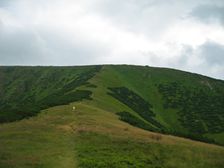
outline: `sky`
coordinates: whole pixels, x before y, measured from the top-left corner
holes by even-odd
[[[224,0],[0,0],[0,65],[79,65],[102,64],[127,64],[144,65],[174,68],[201,74],[220,79],[224,79]]]

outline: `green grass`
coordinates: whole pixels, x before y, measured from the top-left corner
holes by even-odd
[[[87,81],[94,76],[96,72],[100,71],[101,66],[87,66],[85,67],[20,67],[0,67],[0,73],[2,80],[0,81],[0,85],[2,88],[0,92],[0,122],[8,122],[18,120],[36,115],[40,110],[58,105],[68,104],[70,102],[76,101],[84,99],[89,99],[92,92],[83,90],[81,91],[76,91],[76,88],[82,85],[86,85],[89,83]]]
[[[4,124],[0,126],[0,167],[3,168],[46,168],[50,167],[59,168],[75,167],[76,163],[76,154],[74,148],[74,136],[68,133],[62,129],[58,126],[69,123],[74,121],[74,116],[72,119],[72,115],[68,113],[65,106],[61,106],[53,109],[43,111],[41,115],[33,118],[22,120],[18,122],[8,124]]]
[[[98,87],[93,90],[94,94],[94,98],[91,104],[103,109],[112,111],[115,113],[123,111],[127,111],[139,117],[146,122],[148,122],[139,113],[140,111],[133,110],[123,101],[115,100],[109,95],[105,95],[111,90],[107,88],[120,88],[125,87],[139,96],[152,105],[152,110],[155,115],[156,121],[160,123],[164,127],[163,132],[187,137],[194,139],[221,144],[223,145],[224,141],[217,135],[212,138],[212,134],[216,135],[216,132],[223,133],[223,117],[224,113],[223,109],[224,81],[213,79],[203,76],[175,70],[162,68],[157,68],[137,66],[120,65],[120,66],[111,65],[109,66],[104,66],[100,72],[93,78],[89,81]],[[186,102],[186,104],[182,101],[183,103],[178,102],[178,106],[165,107],[166,99],[160,90],[160,86],[166,85],[170,85],[173,83],[178,83],[182,89],[182,93],[193,93],[196,91],[204,90],[209,100],[213,100],[214,96],[218,98],[210,104],[205,102],[201,103],[197,106],[196,104],[198,101],[193,102],[194,108],[192,108],[192,104]],[[205,126],[210,128],[217,123],[212,132],[210,130],[210,136],[207,136],[207,131],[203,131],[198,124],[198,120]],[[195,97],[197,99],[205,97],[203,92],[198,92]],[[179,98],[178,92],[173,92],[174,96],[169,96],[176,99]],[[182,98],[190,101],[192,97],[188,97],[183,94]],[[188,116],[193,116],[188,120],[182,120]],[[185,104],[186,105],[183,112],[181,109]],[[131,103],[134,104],[135,100]],[[220,120],[215,120],[216,118]]]
[[[143,121],[157,128],[157,131],[161,131],[165,133],[188,137],[190,138],[224,145],[222,135],[224,127],[224,110],[224,82],[203,76],[189,73],[181,71],[163,68],[156,68],[144,66],[111,65],[105,66],[61,67],[0,67],[0,89],[0,122],[9,122],[36,115],[40,110],[57,105],[68,104],[66,103],[87,99],[93,99],[90,104],[115,113],[125,111],[139,118]],[[137,100],[130,99],[128,105],[125,99],[125,93],[121,93],[122,100],[114,95],[120,95],[111,90],[116,88],[125,88],[133,95],[137,95]],[[140,104],[143,102],[149,103],[151,107],[149,111]],[[139,99],[141,99],[137,109],[132,106]]]
[[[222,168],[223,164],[222,159],[224,153],[217,151],[211,151],[207,153],[201,148],[185,147],[177,145],[173,145],[156,143],[147,143],[143,141],[137,141],[132,139],[120,138],[115,138],[112,136],[86,132],[83,132],[78,135],[77,147],[79,163],[79,166],[83,168],[102,168],[106,167],[117,168],[185,168],[192,167],[190,168],[218,167]],[[218,156],[218,158],[214,158],[214,156]]]
[[[67,67],[0,67],[0,122],[11,121],[15,122],[0,124],[0,168],[15,168],[32,167],[37,168],[78,167],[143,167],[180,168],[191,167],[199,168],[203,167],[220,168],[224,166],[224,151],[223,147],[182,138],[146,131],[151,130],[199,140],[212,142],[224,145],[222,121],[217,124],[218,131],[205,131],[196,133],[188,128],[194,124],[194,119],[184,125],[180,117],[192,114],[199,118],[203,125],[214,122],[208,118],[202,118],[201,112],[208,114],[212,111],[213,115],[221,118],[223,114],[222,104],[224,92],[224,82],[195,74],[170,69],[122,65],[118,66],[109,65],[105,66]],[[217,106],[209,106],[210,112],[206,112],[207,106],[202,103],[198,106],[186,103],[185,111],[181,111],[180,95],[185,98],[183,92],[195,94],[194,90],[204,90],[209,100],[219,96],[216,100]],[[172,92],[164,92],[160,90],[161,85],[166,90],[170,91],[170,86],[174,83],[178,83],[178,87],[173,88]],[[197,97],[205,97],[204,93],[196,92]],[[71,110],[74,105],[77,110]],[[199,126],[194,129],[199,131]],[[173,103],[179,104],[176,107]]]
[[[179,168],[192,167],[198,168],[202,167],[221,168],[223,165],[224,148],[219,146],[211,145],[176,137],[153,133],[134,127],[119,120],[117,116],[109,111],[105,111],[96,107],[88,105],[89,102],[83,101],[81,102],[68,105],[54,107],[43,111],[37,116],[29,119],[25,119],[15,123],[4,124],[0,126],[0,167],[5,168],[15,167],[20,168],[28,167],[35,168],[80,167],[84,168],[95,167],[146,167]],[[76,111],[72,110],[72,106],[76,106]]]

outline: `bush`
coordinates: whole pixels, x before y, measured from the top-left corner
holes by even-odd
[[[143,118],[150,123],[156,127],[161,130],[163,129],[163,126],[158,122],[154,119],[155,115],[152,110],[151,111],[152,105],[148,102],[144,100],[144,99],[134,92],[125,87],[119,87],[115,88],[108,88],[111,92],[107,93],[110,95],[115,98],[121,102],[126,105],[141,116]]]
[[[156,131],[156,129],[147,123],[133,115],[129,112],[124,111],[122,112],[115,113],[120,116],[120,120],[124,121],[130,124],[131,125],[147,130],[154,131]]]
[[[158,85],[158,91],[162,94],[164,102],[164,108],[168,108],[177,109],[180,116],[179,120],[184,127],[188,129],[188,131],[195,134],[214,133],[219,133],[224,131],[224,93],[221,91],[210,90],[203,88],[198,89],[197,87],[190,89],[178,83],[174,82],[173,83],[161,84]]]
[[[60,105],[67,104],[71,102],[78,101],[85,99],[90,99],[92,92],[85,90],[77,90],[78,87],[84,85],[89,85],[88,80],[92,78],[101,68],[101,66],[96,66],[94,67],[82,69],[70,67],[62,68],[43,67],[43,68],[35,67],[37,68],[23,67],[18,68],[16,67],[6,67],[5,72],[8,76],[7,81],[3,80],[3,88],[3,92],[1,92],[0,103],[0,122],[6,122],[18,120],[36,115],[40,110],[50,107]],[[75,75],[71,75],[74,71]],[[89,86],[94,87],[93,84]],[[66,74],[65,69],[67,72]]]

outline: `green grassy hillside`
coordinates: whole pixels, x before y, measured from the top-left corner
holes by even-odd
[[[218,80],[199,75],[171,69],[136,66],[115,66],[104,66],[100,72],[93,78],[89,81],[98,87],[93,89],[94,95],[93,100],[91,104],[103,109],[107,110],[109,109],[118,114],[121,119],[133,125],[153,131],[181,136],[203,141],[215,143],[224,144],[224,81]]]
[[[20,67],[0,67],[0,122],[4,122],[13,121],[32,116],[36,115],[40,110],[50,107],[58,105],[67,104],[74,101],[90,98],[91,92],[86,90],[76,90],[76,88],[82,85],[88,85],[87,81],[95,75],[95,73],[99,71],[101,67],[99,66],[93,66],[89,67],[84,67]]]
[[[224,81],[214,79],[199,75],[171,69],[122,65],[106,65],[102,66],[60,67],[0,67],[0,167],[107,167],[171,167],[212,167],[219,168],[223,167],[224,147],[213,145],[172,136],[185,137],[206,142],[224,145]],[[72,110],[74,105],[76,109]]]
[[[75,167],[86,168],[103,168],[107,167],[118,168],[201,168],[222,168],[224,163],[223,157],[224,155],[224,148],[219,146],[189,140],[147,131],[132,126],[120,120],[117,115],[110,111],[106,111],[91,105],[89,100],[55,107],[44,110],[35,117],[15,122],[0,125],[0,168],[71,168]],[[74,105],[76,110],[71,110]]]

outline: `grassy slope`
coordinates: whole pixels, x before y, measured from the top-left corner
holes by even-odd
[[[25,119],[15,123],[4,124],[0,126],[0,167],[4,168],[13,167],[28,167],[44,168],[71,167],[125,167],[176,167],[180,168],[191,167],[201,167],[221,168],[223,165],[224,148],[222,147],[207,144],[176,137],[152,133],[132,126],[119,120],[117,116],[110,112],[88,105],[90,103],[84,100],[83,102],[54,107],[43,111],[37,116],[29,119]],[[76,106],[76,111],[71,111],[74,105]]]
[[[203,88],[208,89],[210,86],[213,87],[221,88],[224,94],[224,82],[205,77],[200,75],[174,70],[162,68],[156,68],[137,66],[116,66],[110,65],[112,66],[104,66],[101,71],[95,77],[90,80],[90,82],[98,86],[94,91],[94,98],[91,104],[98,107],[115,112],[126,111],[132,112],[132,113],[140,118],[135,112],[117,100],[113,98],[107,94],[105,94],[109,92],[108,87],[120,87],[124,86],[130,89],[142,97],[153,105],[153,110],[156,115],[156,119],[165,126],[167,130],[174,131],[184,133],[188,133],[187,129],[182,126],[178,118],[179,116],[178,109],[170,108],[166,109],[163,107],[163,103],[162,95],[158,91],[157,85],[162,83],[177,82],[181,83],[184,86],[190,88],[196,88],[200,89]],[[224,144],[224,138],[223,133],[214,134],[210,133],[205,136],[214,139],[219,143]],[[209,83],[209,86],[206,84]]]
[[[26,168],[35,167],[33,168],[52,167],[59,168],[75,167],[76,164],[74,146],[74,135],[68,133],[60,128],[60,125],[67,124],[74,121],[75,117],[68,113],[67,106],[59,106],[61,107],[56,107],[49,110],[44,110],[41,114],[36,117],[31,118],[8,124],[4,124],[0,126],[0,167],[3,168],[22,168]]]
[[[40,110],[57,105],[64,104],[80,99],[89,98],[91,92],[85,91],[90,89],[93,93],[93,98],[92,105],[115,112],[127,111],[146,122],[152,127],[156,127],[151,123],[147,122],[143,116],[139,116],[136,112],[114,98],[107,94],[109,92],[108,87],[126,87],[140,96],[153,106],[152,111],[156,114],[155,119],[163,125],[166,133],[179,133],[176,135],[189,134],[187,128],[183,127],[179,120],[180,118],[179,108],[164,108],[164,100],[162,94],[158,92],[158,87],[160,84],[179,83],[183,86],[189,89],[194,89],[198,90],[203,89],[214,94],[218,88],[219,95],[224,94],[224,82],[193,74],[180,71],[162,68],[155,68],[139,66],[129,66],[123,65],[121,66],[103,66],[100,72],[93,79],[92,77],[100,70],[101,66],[65,67],[0,67],[0,122],[11,121],[17,120],[37,114]],[[211,132],[204,134],[209,138],[214,139],[219,143],[223,144],[224,140],[223,131],[219,132],[209,131]],[[218,128],[223,130],[224,124],[223,113],[222,111],[222,120],[218,122],[217,121],[216,113],[211,125],[217,124]],[[81,86],[82,92],[75,92],[76,88]],[[93,85],[92,86],[86,81],[92,78],[90,81]],[[193,123],[197,122],[198,118],[194,118]],[[206,104],[199,106],[200,107],[205,106]],[[191,123],[187,123],[188,127]],[[95,89],[94,85],[98,88]]]
[[[200,76],[196,76],[172,70],[142,67],[128,66],[103,66],[102,70],[93,78],[88,81],[98,87],[79,86],[78,89],[85,90],[90,90],[93,92],[91,101],[84,101],[77,103],[50,108],[42,111],[38,116],[17,122],[0,125],[0,167],[8,168],[9,167],[123,167],[184,167],[223,167],[224,148],[217,146],[175,137],[149,132],[132,126],[119,120],[119,117],[115,113],[122,111],[128,111],[135,116],[143,120],[145,120],[131,109],[119,101],[107,94],[109,87],[116,87],[125,86],[132,90],[148,101],[153,103],[153,111],[157,113],[156,118],[168,128],[183,129],[176,119],[177,115],[176,111],[171,109],[165,110],[161,104],[162,99],[155,87],[155,83],[173,80],[181,80],[187,85],[195,84],[199,86],[201,85],[197,78],[208,79]],[[207,136],[216,137],[222,143],[224,138],[218,134],[213,135],[211,134]],[[78,110],[72,111],[72,107],[75,104]],[[208,81],[216,83],[212,79]],[[143,76],[145,80],[142,80]]]
[[[40,110],[57,105],[66,104],[70,102],[74,101],[82,94],[73,91],[79,86],[87,84],[87,80],[94,76],[95,72],[97,72],[100,66],[83,66],[81,67],[0,67],[0,122],[14,121],[37,114]],[[83,97],[88,97],[89,92],[81,92],[84,94]]]

